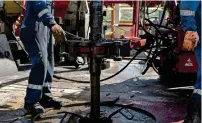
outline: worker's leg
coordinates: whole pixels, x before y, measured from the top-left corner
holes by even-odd
[[[41,101],[40,99],[40,104],[45,108],[53,107],[56,108],[61,108],[63,104],[63,103],[54,99],[53,98],[51,92],[51,88],[53,79],[54,69],[54,54],[53,47],[52,36],[49,30],[48,36],[49,40],[48,38],[48,49],[47,47],[48,55],[47,72],[46,77],[44,82],[43,93]]]
[[[25,99],[25,103],[29,105],[37,103],[41,98],[42,97],[43,85],[46,74],[46,62],[47,62],[46,60],[42,58],[42,56],[41,52],[39,52],[37,53],[33,55],[32,56],[30,52],[29,55],[30,53],[30,58],[32,62],[32,68],[30,73],[29,78],[28,84],[27,91]]]
[[[53,45],[51,39],[49,37],[51,36],[47,37],[49,38],[48,41],[49,39],[47,46],[48,44],[47,52],[48,50],[48,55],[47,60],[48,58],[47,65],[47,72],[46,77],[44,83],[43,91],[43,95],[51,96],[51,88],[53,79],[54,67],[54,58],[53,49]]]
[[[195,85],[193,94],[192,95],[193,100],[196,101],[197,108],[198,112],[198,116],[199,116],[201,120],[201,48],[202,47],[198,46],[195,51],[196,56],[198,64],[199,64],[199,66],[197,74],[197,80]]]
[[[25,100],[25,108],[31,112],[34,113],[43,113],[44,111],[43,107],[40,106],[39,102],[42,96],[43,87],[47,72],[47,44],[46,37],[43,35],[45,32],[46,34],[46,29],[42,27],[41,31],[33,33],[34,32],[31,32],[27,29],[22,29],[21,32],[21,39],[23,42],[28,53],[32,63],[32,68],[29,77],[27,90]],[[41,37],[39,34],[42,34]],[[42,33],[39,32],[44,32]]]
[[[36,37],[31,41],[26,42],[28,46],[26,49],[28,49],[28,52],[30,56],[30,58],[32,62],[32,67],[29,78],[29,82],[27,90],[27,94],[25,100],[27,104],[30,104],[38,102],[41,98],[45,79],[46,79],[47,71],[47,62],[48,64],[47,58],[48,54],[47,53],[47,37],[43,34],[47,34],[47,28],[42,26],[40,26],[40,27],[37,33],[36,32]]]
[[[198,65],[199,63],[199,68],[197,74],[197,81],[196,82],[194,91],[192,97],[199,103],[201,103],[201,47],[198,46],[195,51],[195,54],[197,59]]]
[[[197,74],[197,79],[191,99],[188,100],[187,109],[187,116],[185,122],[186,123],[196,123],[200,122],[201,116],[201,47],[197,47],[195,51],[195,53],[199,67]]]
[[[52,43],[48,43],[48,55],[47,68],[47,72],[46,77],[44,83],[43,91],[43,95],[51,95],[51,88],[53,79],[54,67],[54,60],[53,56],[54,58],[53,49],[53,45]]]

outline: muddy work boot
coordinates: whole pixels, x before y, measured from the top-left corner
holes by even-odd
[[[59,109],[63,106],[63,102],[56,100],[51,97],[47,96],[43,96],[41,100],[39,101],[41,105],[45,108],[52,108]]]
[[[44,108],[39,104],[41,103],[37,103],[35,104],[25,104],[24,107],[26,110],[29,110],[27,111],[33,115],[41,114],[45,112]]]
[[[201,123],[201,104],[197,103],[196,100],[192,99],[191,98],[188,102],[187,107],[187,115],[185,120],[184,123]]]

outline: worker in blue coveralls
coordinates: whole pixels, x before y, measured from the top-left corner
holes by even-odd
[[[29,77],[27,89],[26,93],[25,102],[24,108],[30,112],[30,113],[35,114],[44,113],[44,108],[51,108],[49,107],[58,108],[62,108],[63,103],[54,99],[51,95],[51,86],[53,78],[54,59],[53,52],[53,35],[56,42],[61,41],[65,41],[64,31],[55,21],[53,14],[53,2],[50,0],[42,0],[40,1],[27,1],[26,6],[26,13],[25,18],[21,27],[20,37],[28,53],[32,63],[32,68]]]
[[[201,123],[200,118],[201,120],[201,1],[197,1],[192,0],[194,1],[181,1],[180,6],[181,25],[183,29],[186,33],[185,32],[185,37],[188,37],[190,40],[191,38],[188,33],[191,32],[190,34],[194,34],[192,36],[196,35],[200,38],[197,39],[196,37],[195,49],[195,53],[199,67],[197,74],[197,79],[196,84],[195,84],[193,93],[190,100],[188,101],[187,112],[187,116],[185,120],[185,123]]]

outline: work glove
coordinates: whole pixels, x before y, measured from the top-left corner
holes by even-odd
[[[187,51],[194,51],[195,47],[198,45],[199,41],[199,37],[197,32],[193,31],[187,31],[185,34],[183,45],[182,50]]]
[[[55,42],[57,43],[58,42],[67,41],[66,36],[65,38],[65,33],[61,26],[60,26],[57,24],[56,24],[52,26],[51,29],[53,33],[54,39],[55,37]]]

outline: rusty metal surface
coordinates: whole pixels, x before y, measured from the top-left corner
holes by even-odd
[[[180,121],[184,119],[185,113],[186,96],[181,96],[177,93],[166,91],[166,89],[161,83],[158,78],[159,78],[151,68],[145,76],[141,76],[140,71],[141,65],[138,64],[139,61],[135,61],[122,73],[116,77],[105,82],[101,83],[101,100],[112,98],[120,97],[120,99],[117,103],[121,104],[125,104],[134,103],[134,106],[144,109],[148,111],[154,115],[157,119],[157,123],[167,123],[176,122]],[[18,122],[22,122],[27,123],[31,122],[31,116],[21,117],[27,112],[23,108],[24,98],[26,89],[27,81],[27,77],[29,73],[29,69],[25,71],[21,71],[14,75],[0,78],[0,80],[3,84],[0,88],[0,122],[7,120],[12,120],[16,118],[19,118]],[[59,99],[65,102],[65,104],[83,102],[90,101],[90,95],[89,84],[82,84],[74,83],[62,80],[58,80],[54,79],[52,91],[54,96]],[[86,66],[77,71],[70,67],[61,67],[55,67],[55,74],[65,77],[73,79],[82,80],[89,80],[89,71],[85,69]],[[60,110],[51,110],[47,109],[47,112],[42,120],[37,122],[49,122],[56,123],[60,121],[61,115],[56,115],[57,112],[62,111],[66,111],[77,112],[85,114],[89,111],[89,107],[82,106],[70,108],[64,107]],[[133,121],[129,122],[125,118],[118,114],[114,117],[114,123],[149,123],[152,121],[147,121],[148,118],[144,115],[133,112],[134,116]],[[111,62],[111,68],[103,71],[102,72],[101,78],[107,77],[111,75],[122,68],[127,62],[126,60],[119,62]],[[101,110],[107,113],[111,112],[118,108],[102,107]]]

